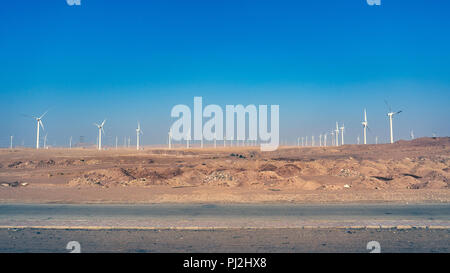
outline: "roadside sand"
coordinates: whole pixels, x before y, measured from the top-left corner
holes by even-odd
[[[353,202],[450,202],[450,138],[424,138],[411,141],[400,141],[394,144],[366,145],[346,145],[338,147],[282,147],[274,152],[260,152],[258,147],[198,148],[187,149],[181,148],[171,149],[146,147],[143,151],[125,149],[100,151],[79,148],[70,150],[66,149],[35,150],[31,149],[0,150],[0,202],[39,203],[187,203],[195,202],[240,203],[283,202],[308,203]]]

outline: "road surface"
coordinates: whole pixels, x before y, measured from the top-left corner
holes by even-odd
[[[366,245],[370,240],[379,242],[383,252],[449,252],[450,240],[450,204],[426,204],[416,205],[394,204],[308,205],[265,204],[257,205],[227,204],[203,204],[113,205],[13,204],[0,204],[0,252],[68,252],[65,248],[69,241],[79,241],[83,252],[368,252]]]

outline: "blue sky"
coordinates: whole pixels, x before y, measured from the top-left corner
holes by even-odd
[[[44,121],[50,144],[67,145],[71,135],[76,141],[81,134],[94,143],[98,130],[91,124],[107,119],[105,143],[111,145],[115,137],[131,136],[134,143],[136,123],[140,119],[144,133],[143,144],[165,143],[167,131],[172,122],[170,111],[175,104],[193,105],[193,96],[202,96],[205,104],[280,104],[280,139],[294,142],[297,136],[313,135],[331,131],[336,121],[346,123],[346,143],[354,143],[358,134],[362,137],[362,109],[367,108],[370,128],[369,142],[373,142],[376,134],[382,143],[388,140],[387,110],[383,100],[387,99],[393,108],[405,111],[394,119],[395,137],[407,139],[412,128],[416,136],[449,135],[450,53],[450,2],[433,0],[383,1],[381,6],[368,6],[365,0],[338,1],[332,0],[309,1],[187,0],[142,1],[138,0],[81,0],[81,6],[68,6],[65,0],[46,1],[8,1],[2,4],[0,11],[0,115],[0,146],[9,146],[9,135],[15,135],[16,144],[34,145],[36,123],[22,114],[35,115],[50,110]]]

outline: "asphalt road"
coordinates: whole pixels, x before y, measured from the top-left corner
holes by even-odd
[[[168,205],[120,205],[0,204],[0,252],[68,252],[65,247],[70,240],[80,242],[81,252],[369,252],[366,247],[369,241],[379,241],[382,252],[450,252],[450,204],[424,204],[420,205],[380,204],[326,205],[278,205],[272,204],[250,205],[180,204]]]
[[[376,226],[392,227],[402,225],[408,225],[420,227],[431,226],[450,227],[450,204],[417,204],[413,205],[397,204],[355,204],[337,205],[265,204],[225,204],[221,205],[213,204],[165,204],[143,205],[100,205],[96,204],[80,205],[46,204],[0,204],[0,227],[100,227],[133,228],[263,228],[281,228],[313,226],[318,227],[343,227]]]

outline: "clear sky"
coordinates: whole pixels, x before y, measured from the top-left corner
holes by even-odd
[[[105,144],[111,145],[116,135],[122,143],[123,136],[131,136],[134,144],[136,123],[140,120],[144,134],[142,142],[146,144],[165,143],[168,129],[173,121],[170,117],[170,109],[177,104],[193,105],[193,96],[203,96],[203,104],[280,104],[280,140],[294,143],[297,136],[314,135],[330,131],[337,121],[346,125],[346,143],[355,143],[358,133],[362,138],[362,114],[367,107],[370,131],[368,142],[373,143],[376,134],[381,142],[388,141],[388,121],[384,99],[388,100],[394,110],[404,110],[394,121],[395,138],[408,139],[411,128],[417,136],[450,136],[450,16],[450,0],[382,0],[381,6],[368,6],[365,0],[311,0],[307,1],[265,0],[162,0],[158,1],[126,0],[81,0],[81,6],[68,6],[65,0],[31,1],[2,1],[0,11],[0,146],[9,146],[9,135],[14,135],[16,144],[35,145],[36,123],[28,115],[39,115],[49,109],[44,122],[49,144],[67,145],[71,135],[76,143],[81,134],[94,143],[98,132],[93,124],[107,118]]]

